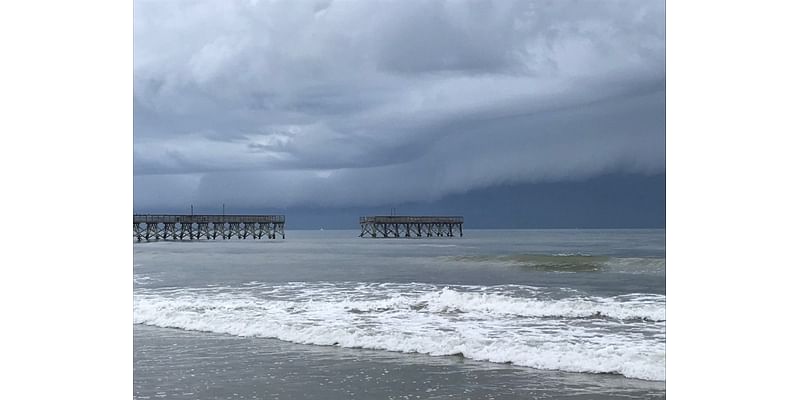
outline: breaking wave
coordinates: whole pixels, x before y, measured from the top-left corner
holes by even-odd
[[[134,295],[134,323],[155,326],[254,337],[274,338],[297,343],[422,353],[436,356],[459,354],[471,359],[562,371],[621,374],[633,378],[665,381],[666,299],[664,295],[642,294],[608,297],[585,296],[568,289],[555,291],[519,285],[485,286],[446,286],[427,284],[327,283],[291,283],[276,285],[251,282],[241,287],[233,287],[137,289]]]

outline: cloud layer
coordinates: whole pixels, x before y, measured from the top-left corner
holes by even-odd
[[[180,2],[134,1],[134,199],[137,209],[153,209],[189,204],[236,204],[244,207],[333,206],[371,206],[409,201],[424,201],[499,184],[566,180],[613,172],[656,173],[665,170],[664,1],[434,1],[318,1]]]

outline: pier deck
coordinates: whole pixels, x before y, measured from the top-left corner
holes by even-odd
[[[282,215],[169,215],[133,214],[133,234],[137,241],[146,240],[214,240],[220,238],[224,240],[253,238],[258,239],[265,238],[274,239],[279,235],[285,239],[284,227],[286,218]]]
[[[383,238],[408,238],[431,237],[454,237],[457,229],[459,237],[463,236],[463,225],[464,219],[460,216],[367,216],[360,218],[361,232],[360,237]]]

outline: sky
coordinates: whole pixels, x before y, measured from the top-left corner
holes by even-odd
[[[346,218],[393,208],[421,214],[461,212],[475,221],[489,221],[484,215],[507,215],[503,220],[478,224],[495,227],[663,227],[665,210],[665,34],[663,1],[159,1],[134,0],[134,212],[184,212],[190,207],[215,213],[222,206],[243,212],[283,212],[312,227],[318,219],[347,227]],[[487,200],[488,193],[503,193],[502,199]]]

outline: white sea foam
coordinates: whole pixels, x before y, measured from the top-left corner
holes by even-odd
[[[133,276],[133,280],[135,284],[141,284],[139,285],[147,284],[151,282],[158,281],[158,280],[150,276],[142,274],[134,274]]]
[[[652,380],[665,380],[665,296],[642,294],[611,297],[588,297],[565,291],[558,298],[537,288],[509,285],[494,287],[456,286],[445,287],[427,284],[303,283],[268,285],[250,282],[246,288],[215,287],[198,289],[138,289],[134,296],[134,322],[142,324],[255,337],[267,337],[299,343],[377,349],[438,355],[460,354],[468,358],[540,368],[579,372],[618,373],[629,377]]]

